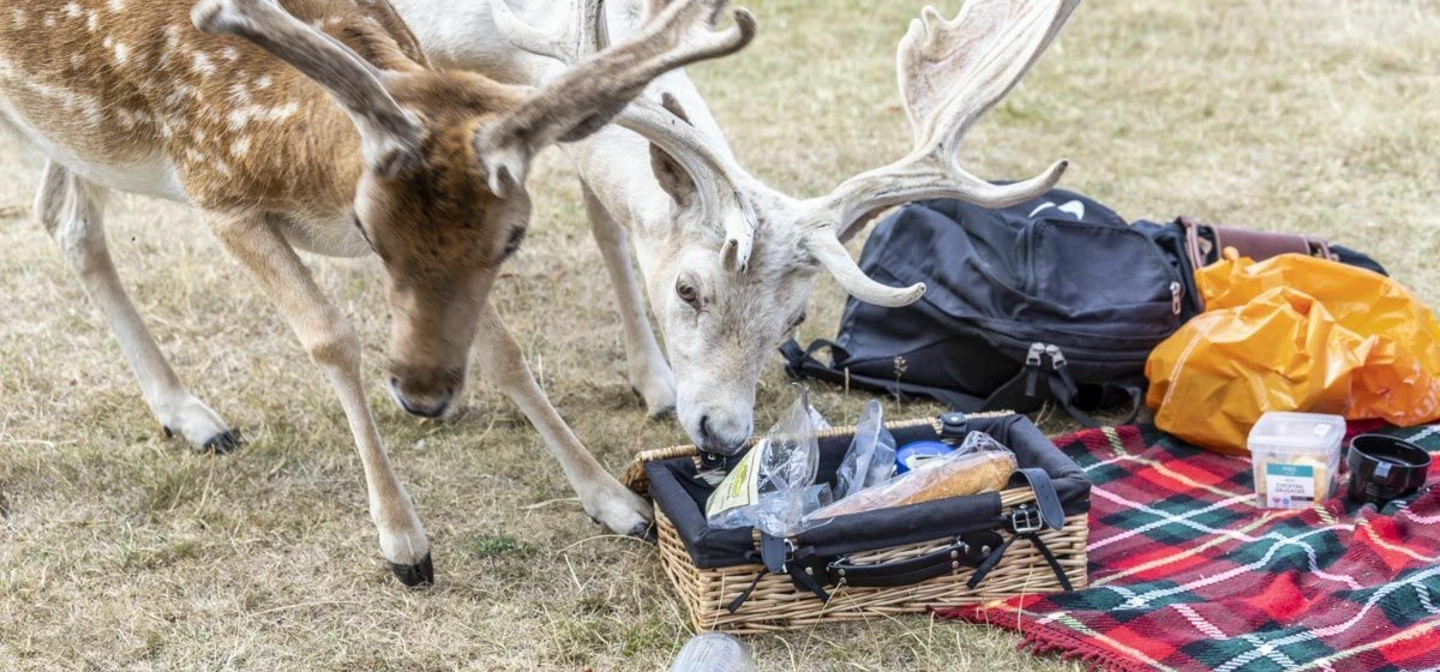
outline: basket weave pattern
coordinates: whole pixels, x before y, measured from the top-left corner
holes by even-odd
[[[910,586],[882,588],[833,587],[830,602],[824,602],[808,591],[797,589],[788,576],[768,573],[756,582],[764,567],[758,564],[708,569],[696,568],[671,521],[657,507],[656,514],[661,565],[683,600],[697,631],[723,631],[739,634],[755,634],[793,629],[828,622],[869,619],[982,603],[1022,595],[1061,592],[1059,579],[1034,545],[1021,539],[1011,545],[1000,562],[973,591],[965,585],[975,570],[964,565],[951,573]],[[1045,530],[1038,535],[1054,554],[1075,589],[1087,586],[1088,514],[1068,517],[1062,530]],[[899,561],[937,551],[953,543],[953,537],[930,542],[893,547],[849,555],[854,564],[875,564]],[[621,480],[642,495],[649,493],[643,469],[644,462],[698,455],[694,447],[686,446],[643,452]],[[1022,488],[1000,493],[1006,515],[1018,504],[1035,501],[1032,491]],[[735,613],[730,613],[727,606],[754,583],[756,587]],[[853,434],[853,427],[823,431],[822,437]],[[892,429],[934,423],[923,420],[887,424]]]

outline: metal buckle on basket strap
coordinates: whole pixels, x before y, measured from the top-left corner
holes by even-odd
[[[1032,507],[1028,504],[1021,504],[1012,511],[1010,523],[1015,534],[1028,534],[1037,532],[1045,528],[1044,518],[1038,508]]]

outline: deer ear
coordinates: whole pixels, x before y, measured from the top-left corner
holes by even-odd
[[[694,125],[676,97],[671,92],[663,92],[661,98],[661,104],[663,108],[690,126]]]
[[[683,208],[689,208],[694,202],[697,195],[697,188],[691,176],[680,163],[658,146],[651,144],[650,149],[652,169],[662,188]],[[661,99],[662,107],[687,125],[693,125],[676,98],[670,92],[664,92]]]
[[[649,167],[655,171],[655,180],[660,180],[660,187],[682,207],[690,207],[696,200],[696,183],[685,168],[669,154],[652,144],[649,148]],[[670,92],[660,95],[660,104],[665,110],[687,124],[694,125],[690,123],[690,115],[685,114],[685,110]]]
[[[650,153],[652,170],[662,189],[683,209],[688,209],[693,205],[697,196],[697,187],[689,173],[672,157],[658,146],[650,144]]]

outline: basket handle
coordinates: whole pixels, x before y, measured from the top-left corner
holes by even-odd
[[[924,555],[899,561],[876,564],[854,564],[845,556],[828,564],[825,568],[831,585],[858,587],[895,587],[912,585],[957,571],[962,567],[980,567],[993,551],[1003,545],[1003,538],[995,532],[985,531],[962,535],[948,546]]]
[[[1038,548],[1067,592],[1071,589],[1068,578],[1053,555],[1036,534],[1045,529],[1060,529],[1064,522],[1064,512],[1050,476],[1042,469],[1027,468],[1016,471],[1011,478],[1011,484],[1025,483],[1031,487],[1036,499],[1034,506],[1022,503],[1012,511],[1002,526],[1013,535],[1008,540],[992,530],[961,535],[950,545],[924,555],[899,561],[867,565],[856,565],[844,556],[827,564],[824,568],[831,585],[847,585],[857,587],[894,587],[911,585],[956,571],[965,566],[977,568],[968,585],[973,589],[993,569],[1016,539],[1026,538]]]

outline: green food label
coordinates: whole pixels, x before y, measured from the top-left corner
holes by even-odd
[[[1314,474],[1314,467],[1309,465],[1298,465],[1290,464],[1270,463],[1266,465],[1266,475],[1273,477],[1292,477],[1313,478]]]
[[[1304,465],[1277,463],[1272,462],[1265,465],[1265,472],[1268,489],[1265,498],[1271,508],[1304,508],[1313,504],[1316,500],[1315,468],[1311,465]]]
[[[744,506],[749,506],[758,502],[759,456],[768,449],[766,441],[762,441],[749,451],[747,455],[739,462],[707,500],[706,511],[707,517],[713,517],[725,511]]]

